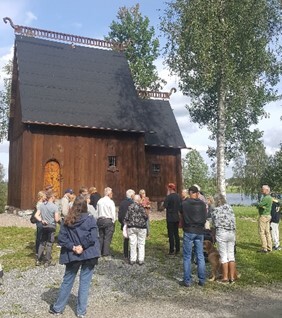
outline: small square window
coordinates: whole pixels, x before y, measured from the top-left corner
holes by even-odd
[[[160,164],[152,164],[152,169],[153,173],[160,173],[160,167],[161,169]]]
[[[111,167],[116,167],[117,165],[117,157],[115,156],[109,156],[108,159],[108,166]]]

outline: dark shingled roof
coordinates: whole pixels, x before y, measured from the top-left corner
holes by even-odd
[[[169,102],[160,100],[143,100],[138,97],[132,79],[125,55],[121,52],[109,50],[79,46],[45,40],[17,35],[15,43],[19,75],[19,83],[23,122],[71,127],[77,127],[123,131],[144,132],[147,145],[151,145],[178,148],[184,148],[185,144],[181,135]]]

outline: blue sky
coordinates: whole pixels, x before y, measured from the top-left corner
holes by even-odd
[[[165,7],[165,1],[157,0],[142,0],[138,1],[128,0],[82,0],[80,1],[74,0],[0,0],[0,69],[12,58],[12,50],[14,39],[14,33],[12,28],[8,24],[4,24],[2,18],[7,16],[11,18],[15,24],[73,34],[102,39],[108,33],[110,24],[116,17],[119,8],[123,6],[130,7],[134,5],[138,2],[140,5],[140,11],[150,19],[150,24],[154,26],[158,35],[159,17],[162,13]],[[172,95],[170,102],[187,146],[197,149],[208,163],[209,161],[205,153],[209,145],[214,147],[214,142],[208,139],[209,133],[205,128],[200,129],[197,124],[191,123],[185,106],[190,100],[179,91]],[[277,150],[280,142],[282,142],[282,123],[279,119],[282,114],[282,102],[277,102],[266,106],[266,110],[269,114],[269,118],[262,119],[258,127],[264,131],[264,141],[268,153],[270,154]],[[178,81],[177,76],[170,76],[168,71],[163,65],[161,57],[156,63],[159,70],[159,75],[167,80],[168,83],[163,91],[169,91],[171,87],[177,87]],[[9,145],[7,141],[0,144],[0,161],[4,166],[7,171],[8,168],[8,151]],[[2,81],[4,74],[0,72],[0,90],[3,89]],[[280,83],[278,88],[282,95],[282,84]],[[228,174],[230,177],[230,170]]]

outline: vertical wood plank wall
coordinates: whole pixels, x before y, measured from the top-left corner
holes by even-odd
[[[70,129],[54,127],[36,128],[28,126],[22,136],[22,149],[20,140],[11,142],[9,181],[9,204],[25,209],[32,208],[36,200],[38,191],[42,190],[44,182],[44,165],[51,160],[59,162],[61,173],[61,193],[57,194],[62,197],[64,189],[72,187],[76,194],[81,186],[95,186],[102,196],[104,188],[108,186],[113,189],[115,202],[117,206],[124,197],[127,189],[132,188],[137,192],[141,188],[145,188],[151,200],[162,201],[166,194],[166,183],[175,182],[180,188],[181,172],[180,149],[163,149],[144,146],[144,135],[138,134],[94,131],[79,129]],[[108,170],[108,156],[117,156],[117,170],[113,172]],[[153,174],[152,169],[153,162],[161,164],[161,170],[159,174]]]

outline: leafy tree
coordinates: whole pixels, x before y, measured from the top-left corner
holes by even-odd
[[[4,211],[5,206],[7,203],[7,182],[4,181],[5,172],[4,171],[4,167],[0,162],[0,213],[3,213]]]
[[[143,90],[149,89],[154,90],[158,90],[166,82],[159,78],[155,65],[153,64],[159,55],[159,42],[158,38],[155,38],[155,28],[149,25],[150,22],[148,17],[142,16],[139,10],[139,4],[137,4],[131,8],[121,7],[119,10],[117,16],[118,21],[113,21],[111,22],[109,35],[104,39],[123,44],[126,46],[125,50],[125,54],[128,60],[134,82],[136,87]]]
[[[277,192],[282,193],[282,145],[281,143],[280,150],[276,152],[273,156],[270,156],[268,162],[267,161],[267,166],[264,173],[262,177],[262,184],[268,184],[273,191]]]
[[[0,92],[0,142],[3,142],[3,140],[7,139],[8,131],[9,112],[9,108],[11,96],[11,85],[12,65],[12,61],[11,61],[6,65],[4,66],[3,71],[7,74],[7,78],[4,78],[4,90]]]
[[[166,53],[165,61],[171,70],[179,76],[180,80],[179,86],[183,93],[191,97],[191,104],[187,106],[192,120],[209,129],[211,133],[211,139],[216,140],[217,147],[215,151],[217,168],[217,184],[218,192],[225,195],[225,164],[237,153],[244,150],[250,138],[262,136],[260,132],[250,130],[250,125],[258,123],[259,118],[266,115],[264,109],[265,104],[277,98],[277,92],[272,88],[278,83],[281,72],[281,57],[279,49],[279,35],[281,38],[282,20],[282,8],[280,0],[189,0],[174,0],[168,4],[161,22],[161,29],[167,38]]]
[[[201,188],[201,190],[206,191],[208,187],[208,181],[209,177],[208,172],[208,166],[204,161],[202,157],[198,151],[197,150],[193,150],[189,152],[188,152],[182,162],[183,179],[184,187],[187,188],[194,184],[198,184]]]
[[[240,181],[240,185],[244,193],[251,196],[253,198],[259,195],[262,184],[262,179],[268,164],[268,157],[266,154],[264,145],[260,140],[251,144],[244,154],[235,158],[233,170],[235,178]]]

